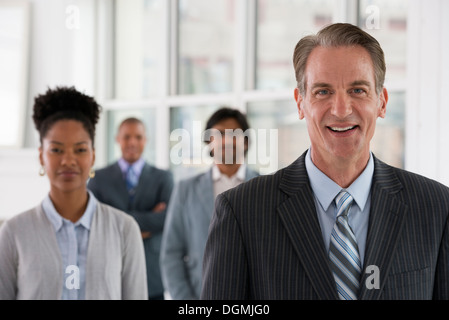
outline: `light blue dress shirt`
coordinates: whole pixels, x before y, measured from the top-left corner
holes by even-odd
[[[81,218],[75,223],[62,217],[56,210],[49,196],[45,197],[42,204],[44,212],[53,225],[61,254],[63,266],[63,281],[62,300],[85,300],[85,294],[86,265],[89,233],[92,219],[97,207],[97,200],[92,193],[88,190],[89,196],[88,203],[85,211]],[[79,289],[73,288],[75,272],[70,266],[78,267],[79,273]],[[67,281],[70,285],[67,287]]]
[[[334,199],[342,188],[327,176],[314,165],[311,159],[311,153],[309,148],[305,160],[306,168],[314,195],[314,199],[325,245],[328,253],[332,230],[336,220],[336,207]],[[359,249],[359,253],[363,267],[370,208],[370,191],[372,179],[374,171],[374,160],[371,152],[367,166],[358,178],[345,190],[349,192],[354,199],[353,203],[348,214],[349,223],[356,236]]]
[[[124,179],[125,179],[128,169],[131,165],[133,167],[133,171],[135,175],[139,178],[145,164],[145,162],[143,158],[138,159],[138,160],[131,164],[122,158],[121,158],[118,160],[118,164],[122,172]]]

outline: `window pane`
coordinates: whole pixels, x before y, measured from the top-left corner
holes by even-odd
[[[248,118],[251,127],[256,130],[256,138],[252,139],[248,153],[248,164],[258,170],[283,168],[291,163],[299,157],[304,151],[310,147],[310,141],[305,120],[299,120],[297,109],[295,103],[287,100],[282,101],[254,102],[248,104]],[[383,161],[389,164],[400,168],[404,167],[404,93],[390,93],[387,108],[387,114],[385,118],[377,120],[377,126],[375,135],[371,143],[371,149],[376,156]],[[260,128],[268,131],[277,130],[277,155],[270,149],[269,144],[261,142],[266,134],[266,141],[269,141],[268,134],[257,132]],[[266,157],[268,157],[269,161],[268,166]],[[256,158],[256,162],[250,160]],[[277,161],[277,168],[274,166]]]
[[[178,94],[216,93],[232,91],[233,65],[234,41],[234,10],[235,0],[215,0],[211,1],[197,0],[179,0],[179,51]]]
[[[24,125],[25,119],[26,89],[28,73],[27,63],[29,38],[28,38],[29,18],[28,3],[21,3],[5,2],[0,9],[0,54],[2,58],[0,61],[0,112],[2,116],[0,118],[0,148],[5,147],[22,147],[22,137],[25,130]]]
[[[387,112],[384,119],[379,118],[377,121],[376,131],[371,144],[371,148],[374,154],[381,160],[389,164],[400,168],[404,168],[404,160],[405,130],[404,126],[405,120],[405,93],[401,93],[389,93],[389,99],[387,105]]]
[[[175,181],[192,175],[208,168],[212,163],[212,158],[208,155],[206,145],[202,139],[202,135],[205,130],[207,119],[221,106],[217,105],[202,105],[200,106],[192,106],[174,107],[170,108],[170,168],[173,173]]]
[[[293,99],[291,100],[270,101],[252,102],[248,104],[247,113],[249,124],[255,131],[255,137],[251,141],[248,153],[248,164],[260,171],[265,170],[271,172],[284,167],[288,165],[298,158],[310,145],[306,124],[304,120],[299,120],[297,108]],[[256,159],[255,164],[252,160]]]
[[[256,89],[266,89],[287,88],[296,87],[296,82],[293,67],[292,59],[294,48],[299,40],[304,36],[309,34],[316,33],[321,27],[332,22],[333,17],[334,7],[337,1],[331,0],[257,0],[257,15],[256,76],[255,82]]]
[[[116,0],[116,55],[115,98],[122,99],[136,99],[152,97],[161,94],[164,88],[161,79],[161,75],[165,74],[164,63],[164,53],[165,33],[163,32],[166,22],[164,3],[165,0]]]
[[[384,50],[387,68],[386,78],[386,82],[405,79],[406,67],[406,48],[407,26],[407,0],[360,0],[360,17],[359,26],[372,35],[378,40]]]
[[[131,117],[135,117],[143,121],[146,130],[147,140],[143,154],[143,158],[150,163],[154,164],[156,157],[155,143],[154,142],[157,137],[155,129],[156,127],[156,110],[153,108],[147,108],[143,109],[133,109],[113,110],[107,111],[107,155],[108,153],[107,159],[108,163],[118,160],[121,156],[121,152],[120,147],[115,140],[120,123],[126,118]]]

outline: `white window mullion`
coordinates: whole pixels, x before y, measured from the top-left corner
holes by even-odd
[[[441,1],[441,7],[439,18],[441,22],[441,29],[440,40],[441,44],[440,63],[440,68],[441,72],[439,82],[440,86],[439,95],[440,102],[439,125],[440,132],[438,136],[440,149],[439,159],[440,173],[440,181],[449,186],[449,168],[447,165],[447,160],[449,157],[449,136],[447,133],[447,119],[449,119],[449,97],[445,88],[449,88],[449,62],[447,58],[449,55],[449,42],[446,36],[449,32],[449,20],[443,17],[449,12],[449,1]]]
[[[248,39],[247,36],[247,16],[248,6],[247,1],[233,1],[234,9],[235,23],[234,34],[235,32],[234,46],[234,59],[233,82],[233,89],[234,97],[233,102],[234,106],[244,112],[245,112],[245,108],[243,100],[243,94],[245,90],[246,59],[246,44]]]
[[[169,37],[168,44],[169,47],[168,54],[169,59],[167,67],[168,72],[169,76],[168,83],[168,88],[167,95],[175,95],[178,90],[178,72],[179,66],[178,62],[179,48],[179,20],[178,16],[179,0],[167,0],[168,19],[168,23],[167,21],[168,29],[167,36]]]
[[[333,22],[346,22],[351,23],[357,25],[359,12],[358,14],[358,0],[336,0],[337,4],[335,6],[335,11],[333,17]]]
[[[161,89],[159,103],[157,104],[156,115],[157,119],[156,124],[157,140],[155,136],[149,141],[155,144],[156,154],[155,165],[161,168],[168,169],[170,165],[169,162],[169,138],[170,116],[170,106],[168,103],[168,98],[170,94],[175,92],[176,88],[176,81],[177,59],[176,61],[177,47],[177,1],[172,0],[163,2],[163,13],[166,18],[166,22],[162,30],[164,34],[164,41],[162,59],[161,63],[164,65],[164,71],[161,75]]]
[[[247,30],[245,34],[247,37],[245,47],[246,51],[245,59],[246,63],[245,68],[245,90],[252,90],[256,89],[256,60],[257,56],[256,52],[257,40],[257,0],[247,0],[247,10],[246,14],[247,18],[246,25]]]

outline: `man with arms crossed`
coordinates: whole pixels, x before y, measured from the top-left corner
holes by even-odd
[[[131,117],[122,121],[118,129],[116,140],[120,146],[122,154],[121,158],[106,167],[96,171],[95,178],[89,181],[88,187],[98,199],[114,207],[121,209],[134,217],[140,227],[145,251],[149,300],[164,300],[164,292],[159,265],[160,248],[166,213],[166,207],[169,202],[174,183],[171,171],[157,168],[145,161],[142,155],[147,140],[144,123],[139,119]]]

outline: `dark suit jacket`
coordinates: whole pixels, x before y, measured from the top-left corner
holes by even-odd
[[[100,201],[122,210],[133,216],[140,226],[141,231],[151,231],[152,237],[143,240],[145,249],[147,270],[148,292],[150,297],[163,294],[164,290],[161,278],[159,263],[160,248],[162,233],[166,215],[166,210],[158,213],[151,212],[158,202],[164,202],[168,205],[174,183],[172,174],[170,171],[159,169],[147,163],[144,166],[141,173],[132,204],[130,206],[128,192],[126,188],[126,184],[119,166],[117,162],[97,171],[95,177],[88,182],[88,187]]]
[[[272,175],[260,176],[220,195],[217,199],[204,255],[202,299],[338,299],[335,283],[330,269],[312,192],[305,166],[305,153],[293,163]],[[374,157],[375,166],[371,192],[371,204],[364,265],[359,299],[449,299],[449,188],[437,182],[416,174],[392,167]],[[374,273],[365,269],[369,266],[377,266],[379,271],[379,289],[369,289],[365,283],[371,283]]]

